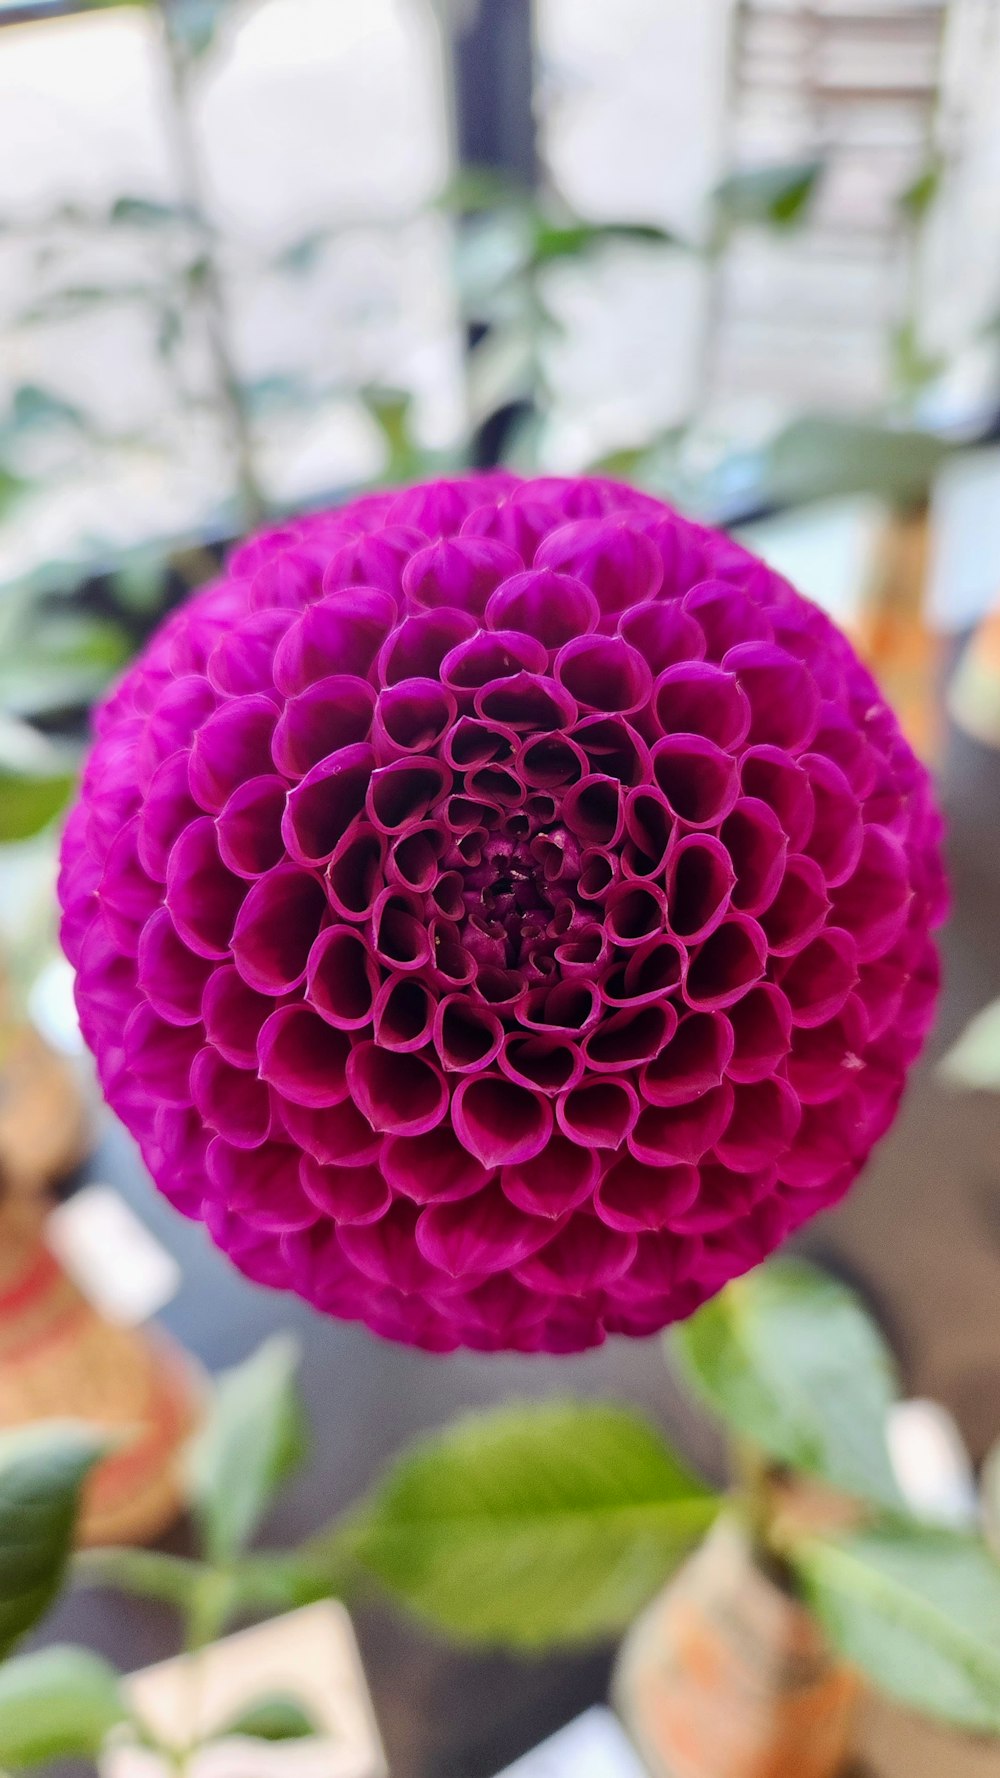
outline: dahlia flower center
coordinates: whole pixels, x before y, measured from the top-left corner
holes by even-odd
[[[478,962],[519,974],[525,982],[549,977],[558,968],[553,953],[572,923],[574,911],[566,885],[559,881],[572,855],[572,843],[564,828],[554,824],[544,828],[520,811],[505,818],[497,829],[486,836],[479,861],[465,869],[463,887],[464,917],[460,923],[460,935],[467,952]]]

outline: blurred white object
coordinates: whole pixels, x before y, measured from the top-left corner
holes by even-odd
[[[46,1241],[52,1253],[95,1309],[107,1318],[121,1325],[136,1326],[154,1315],[176,1295],[182,1279],[178,1262],[156,1239],[112,1186],[92,1183],[51,1212],[46,1225]]]
[[[857,629],[871,582],[876,549],[884,529],[888,509],[877,499],[868,495],[822,501],[741,527],[737,534],[743,542],[814,602],[847,632]]]
[[[605,1707],[594,1707],[499,1775],[498,1778],[649,1778],[614,1714]]]
[[[979,1514],[977,1490],[969,1456],[955,1419],[941,1404],[928,1399],[916,1398],[895,1404],[890,1410],[886,1431],[891,1460],[899,1487],[912,1513],[929,1523],[963,1530],[977,1525]]]
[[[53,955],[37,976],[28,994],[28,1010],[33,1024],[50,1048],[65,1056],[76,1057],[85,1053],[74,998],[75,971],[62,955]]]
[[[997,605],[1000,595],[1000,530],[995,519],[1000,506],[1000,449],[993,447],[959,454],[943,466],[936,479],[932,499],[932,554],[927,619],[933,627],[947,633],[970,629]]]
[[[177,1749],[177,1760],[132,1742],[108,1743],[99,1763],[101,1778],[168,1778],[179,1766],[193,1778],[387,1778],[387,1768],[350,1620],[341,1604],[325,1600],[211,1644],[197,1655],[197,1684],[192,1656],[182,1656],[131,1675],[124,1684],[130,1708],[166,1748]],[[256,1701],[277,1695],[297,1702],[315,1726],[315,1734],[273,1743],[223,1731]],[[189,1755],[184,1744],[193,1736],[206,1742]]]

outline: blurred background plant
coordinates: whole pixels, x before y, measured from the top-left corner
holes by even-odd
[[[739,1539],[788,1608],[813,1613],[839,1656],[897,1702],[967,1731],[1000,1732],[1000,1569],[969,1514],[914,1508],[892,1463],[888,1435],[900,1402],[895,1363],[855,1293],[799,1261],[776,1260],[736,1283],[666,1338],[668,1361],[729,1438],[731,1487],[725,1494],[706,1485],[641,1415],[624,1406],[560,1399],[467,1416],[406,1450],[360,1502],[293,1550],[261,1550],[255,1541],[276,1496],[308,1457],[294,1341],[279,1335],[217,1380],[187,1462],[188,1500],[199,1546],[196,1555],[112,1547],[72,1556],[73,1529],[88,1476],[108,1447],[99,1432],[73,1424],[45,1423],[0,1441],[0,1748],[4,1768],[19,1771],[66,1755],[98,1760],[111,1734],[163,1753],[179,1772],[198,1744],[180,1721],[166,1751],[111,1665],[88,1650],[63,1645],[11,1654],[46,1614],[66,1580],[158,1601],[175,1612],[190,1663],[229,1627],[336,1595],[355,1600],[374,1584],[447,1637],[539,1655],[553,1646],[619,1639],[706,1536]],[[317,1732],[300,1699],[284,1693],[253,1698],[214,1734],[284,1740]],[[998,1454],[987,1466],[983,1512],[989,1534],[996,1534]],[[629,1720],[629,1643],[620,1668],[619,1702]]]
[[[371,479],[394,480],[501,460],[526,471],[594,466],[641,483],[708,519],[728,523],[858,492],[907,508],[920,505],[955,438],[979,437],[992,411],[994,383],[960,406],[941,395],[957,359],[995,344],[995,309],[948,347],[935,340],[926,269],[936,216],[966,145],[948,109],[941,6],[921,8],[921,72],[906,143],[871,149],[878,197],[852,195],[844,168],[859,149],[829,100],[781,138],[763,138],[755,122],[764,6],[735,5],[729,25],[731,73],[719,154],[728,169],[677,228],[641,216],[600,218],[567,199],[555,164],[540,166],[527,89],[514,97],[511,140],[478,166],[467,114],[491,64],[465,65],[478,25],[447,4],[437,8],[440,66],[451,70],[461,168],[425,201],[403,202],[384,213],[332,214],[274,238],[221,215],[206,154],[205,98],[263,5],[233,0],[137,0],[116,10],[104,0],[82,0],[59,11],[133,14],[160,103],[162,177],[89,203],[63,173],[57,202],[23,203],[1,223],[8,291],[3,322],[13,362],[33,374],[9,380],[0,427],[0,515],[32,538],[21,568],[1,590],[0,839],[20,840],[40,830],[63,806],[85,710],[170,603],[211,574],[225,541],[292,506],[335,498]],[[747,254],[818,264],[835,239],[835,270],[865,228],[889,258],[891,296],[874,315],[883,373],[879,401],[819,405],[800,377],[795,400],[733,398],[724,357],[740,331],[740,267]],[[566,414],[567,379],[573,379],[581,302],[608,301],[625,284],[656,291],[657,265],[696,269],[702,296],[687,395],[673,418],[603,450]],[[425,392],[398,379],[400,353],[384,340],[379,364],[367,305],[378,302],[379,267],[366,267],[374,297],[347,296],[335,345],[321,289],[345,254],[404,254],[415,225],[452,241],[442,385],[453,384],[448,417],[427,433]],[[173,479],[180,458],[182,482],[197,482],[197,518],[173,529],[69,525],[76,546],[65,554],[37,547],[55,494],[74,508],[73,486],[91,477],[114,512],[116,489]],[[124,341],[138,327],[156,359],[161,397],[138,412],[81,395],[78,354],[64,351],[65,337],[85,343],[106,325]],[[363,429],[357,468],[309,466],[291,487],[277,462],[326,423]],[[249,370],[247,302],[280,317],[287,358]],[[566,102],[550,69],[542,20],[540,116]],[[295,364],[295,315],[320,332],[317,363]],[[691,358],[692,333],[658,326],[663,351]],[[29,21],[38,9],[28,0],[6,14]],[[511,80],[491,101],[512,108]],[[286,23],[293,46],[305,14]]]
[[[848,628],[927,754],[939,747],[939,679],[1000,588],[999,148],[1000,8],[993,0],[712,0],[534,0],[0,0],[0,1209],[9,1221],[11,1061],[25,1005],[55,1040],[73,1043],[68,971],[51,960],[55,835],[83,751],[89,708],[169,607],[212,576],[228,544],[252,525],[371,486],[502,461],[545,474],[596,468],[639,482],[703,518],[733,526]],[[654,1402],[700,1461],[683,1464],[644,1417],[575,1400],[469,1419],[408,1452],[356,1509],[298,1549],[257,1548],[266,1509],[302,1460],[291,1348],[270,1345],[218,1385],[191,1482],[198,1536],[174,1549],[97,1551],[73,1563],[74,1583],[113,1589],[110,1607],[90,1593],[83,1635],[136,1659],[126,1592],[172,1607],[189,1643],[331,1592],[384,1589],[435,1632],[522,1649],[617,1638],[722,1510],[848,1657],[891,1693],[974,1728],[997,1727],[999,1582],[971,1516],[925,1526],[888,1475],[881,1419],[899,1409],[892,1369],[871,1324],[839,1287],[769,1267],[674,1338],[671,1381],[640,1351],[589,1359],[572,1384]],[[956,1405],[980,1458],[996,1434],[995,1347],[981,1305],[995,1303],[996,1208],[979,1188],[996,1132],[971,1104],[965,1152],[927,1076],[886,1182],[839,1219],[828,1250],[868,1279],[922,1388]],[[510,1372],[383,1352],[353,1329],[301,1318],[227,1275],[179,1218],[161,1236],[182,1255],[178,1336],[223,1363],[282,1319],[302,1328],[329,1434],[313,1495],[315,1524],[420,1423],[440,1425],[456,1399],[510,1393]],[[0,1670],[0,1766],[97,1748],[126,1708],[116,1675],[93,1656],[33,1647]],[[26,1448],[0,1450],[0,1641],[29,1634],[66,1564],[74,1502],[100,1445],[77,1429],[35,1446],[58,1501],[37,1567],[11,1568],[9,1477]],[[452,1766],[429,1730],[424,1771],[467,1771],[482,1700],[463,1667],[445,1710],[440,1666],[378,1628],[364,1648],[382,1716],[401,1743],[437,1713],[457,1723]],[[977,877],[952,954],[963,1015],[992,989],[996,880]],[[951,713],[988,749],[1000,746],[1000,625],[952,680]],[[33,1265],[57,1177],[64,1186],[84,1144],[78,1118],[21,1207]],[[946,1065],[963,1085],[1000,1083],[1000,1030],[988,1013]],[[100,1159],[143,1218],[156,1216],[133,1152]],[[791,1520],[817,1485],[853,1502],[837,1527]],[[38,1163],[38,1130],[73,1093],[59,1068],[20,1147]],[[703,1459],[723,1421],[740,1456],[735,1504],[716,1493],[736,1472]],[[584,1686],[538,1685],[549,1712],[603,1691],[591,1668]],[[712,1411],[706,1446],[676,1395],[678,1374]],[[983,1469],[983,1513],[996,1549],[1000,1456]],[[988,798],[971,809],[977,871],[992,841]],[[561,1531],[538,1538],[535,1494],[544,1485]],[[146,1625],[139,1659],[166,1652]],[[966,937],[981,901],[985,939]]]

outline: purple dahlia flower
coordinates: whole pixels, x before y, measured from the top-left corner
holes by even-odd
[[[256,537],[235,552],[225,576],[170,617],[97,714],[97,738],[62,848],[63,943],[77,970],[78,1009],[109,1101],[136,1137],[157,1185],[256,1281],[297,1291],[320,1309],[428,1349],[578,1350],[614,1332],[643,1336],[686,1314],[845,1191],[891,1119],[931,1018],[938,968],[930,933],[944,911],[939,822],[927,775],[846,639],[786,582],[727,538],[686,521],[653,499],[603,480],[522,480],[499,474],[374,495]]]

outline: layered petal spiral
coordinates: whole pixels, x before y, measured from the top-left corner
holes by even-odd
[[[108,1100],[134,1135],[158,1187],[255,1281],[299,1292],[319,1309],[431,1350],[578,1351],[614,1332],[644,1336],[689,1312],[845,1191],[891,1120],[930,1021],[938,977],[932,931],[944,912],[939,820],[928,780],[867,671],[829,620],[747,551],[645,496],[604,480],[519,479],[501,473],[373,495],[255,537],[233,554],[225,576],[169,617],[96,715],[96,739],[62,845],[63,944],[76,969],[78,1012]]]

